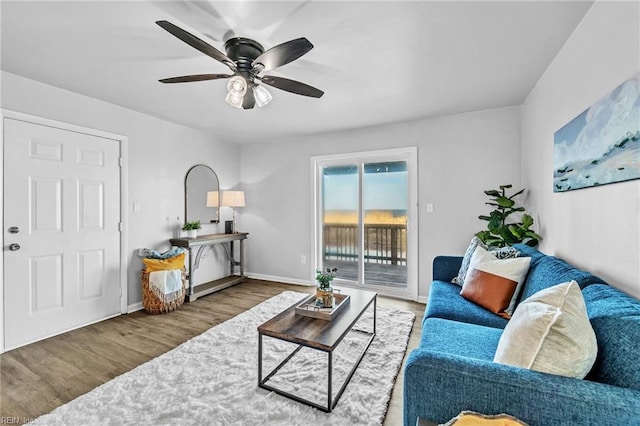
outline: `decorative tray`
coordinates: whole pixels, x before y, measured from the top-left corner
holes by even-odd
[[[334,293],[334,306],[331,308],[321,308],[315,305],[316,298],[315,294],[311,295],[303,300],[300,304],[296,306],[295,311],[296,314],[315,318],[330,321],[350,302],[350,296],[337,293]]]

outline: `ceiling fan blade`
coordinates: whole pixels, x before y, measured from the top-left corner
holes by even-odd
[[[247,109],[253,109],[256,103],[254,93],[251,87],[250,86],[244,96],[243,101],[242,108],[246,110]]]
[[[261,77],[256,77],[265,84],[266,84],[279,89],[300,95],[318,98],[322,97],[324,93],[323,91],[309,85],[296,81],[280,77],[272,76],[265,76]]]
[[[190,82],[211,80],[228,78],[234,76],[230,74],[200,74],[198,75],[189,75],[162,79],[158,80],[163,83],[175,83]]]
[[[306,38],[302,37],[303,38],[294,39],[276,46],[266,51],[256,58],[252,64],[254,68],[258,67],[262,70],[268,71],[291,62],[302,56],[311,50],[314,46]]]
[[[227,65],[232,71],[236,71],[235,63],[223,53],[218,50],[203,40],[167,21],[162,20],[160,21],[156,21],[156,24],[184,42],[188,44],[203,53]]]

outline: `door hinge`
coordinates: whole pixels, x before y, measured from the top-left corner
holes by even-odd
[[[119,165],[119,167],[123,167],[124,165],[124,159],[123,157],[119,157],[118,161]]]
[[[123,224],[124,223],[120,222],[118,224],[118,231],[121,232],[123,231]]]

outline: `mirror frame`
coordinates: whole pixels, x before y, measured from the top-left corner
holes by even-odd
[[[219,223],[219,211],[221,198],[220,195],[219,183],[219,179],[217,175],[213,169],[209,166],[204,164],[196,164],[190,168],[185,175],[184,182],[184,223],[190,221],[188,217],[188,181],[189,175],[192,171],[198,167],[203,167],[209,170],[215,177],[217,181],[218,187],[218,207],[216,207],[216,219],[205,222],[200,218],[202,224],[211,223]],[[198,219],[191,219],[191,221],[197,220]]]

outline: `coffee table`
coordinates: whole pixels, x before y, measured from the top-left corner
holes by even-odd
[[[311,406],[326,412],[331,412],[336,405],[374,338],[376,333],[376,313],[377,293],[363,290],[350,289],[341,293],[350,295],[350,302],[330,321],[295,314],[295,308],[303,299],[298,302],[258,327],[258,386],[297,401]],[[327,353],[327,369],[328,373],[327,402],[326,406],[314,402],[272,386],[266,383],[304,347],[310,348]],[[363,349],[335,397],[332,397],[333,352],[369,307],[373,308],[373,323],[372,332],[365,332],[369,337]],[[267,336],[296,344],[299,346],[263,378],[262,364],[263,352],[263,336]]]

